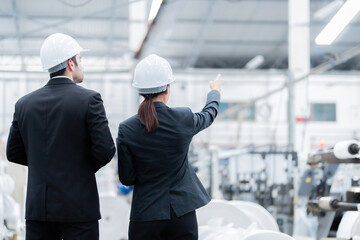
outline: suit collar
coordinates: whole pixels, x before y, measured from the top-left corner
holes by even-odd
[[[74,83],[70,78],[63,76],[65,77],[57,77],[53,78],[48,81],[47,85],[51,85],[64,84],[74,84]]]
[[[160,107],[168,107],[165,103],[158,101],[154,102],[153,103],[155,107],[155,108]]]

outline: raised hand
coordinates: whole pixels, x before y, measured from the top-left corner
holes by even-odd
[[[215,79],[209,82],[210,89],[212,90],[216,90],[220,92],[221,90],[221,84],[220,80],[221,74],[218,74]]]

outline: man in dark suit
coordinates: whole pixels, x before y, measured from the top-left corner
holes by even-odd
[[[98,220],[100,219],[99,200],[95,176],[96,171],[108,163],[112,158],[115,152],[114,143],[108,127],[108,123],[100,94],[94,91],[86,89],[75,84],[83,81],[83,74],[80,54],[83,50],[77,42],[68,35],[58,33],[49,36],[43,43],[40,53],[42,63],[44,70],[48,70],[51,78],[45,86],[24,96],[16,103],[14,116],[7,144],[7,157],[10,162],[28,166],[28,180],[26,204],[26,240],[40,239],[47,240],[86,240],[99,239],[99,233]]]

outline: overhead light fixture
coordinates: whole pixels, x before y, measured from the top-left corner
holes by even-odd
[[[315,39],[316,44],[321,45],[330,45],[343,30],[356,15],[360,10],[360,0],[347,0],[339,10],[330,21]]]
[[[245,66],[246,69],[254,69],[258,68],[261,64],[263,64],[264,61],[264,57],[262,55],[258,55],[256,56],[249,61]]]
[[[344,0],[334,0],[317,11],[313,14],[313,18],[318,20],[322,20],[326,18],[332,14],[336,11],[344,4]]]
[[[164,0],[153,0],[152,3],[150,12],[149,16],[148,21],[152,21],[156,16],[158,12],[163,1]]]

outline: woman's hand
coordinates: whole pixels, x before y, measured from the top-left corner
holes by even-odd
[[[209,82],[210,89],[212,90],[216,90],[220,92],[221,90],[221,84],[220,80],[221,74],[218,74],[215,79]]]

